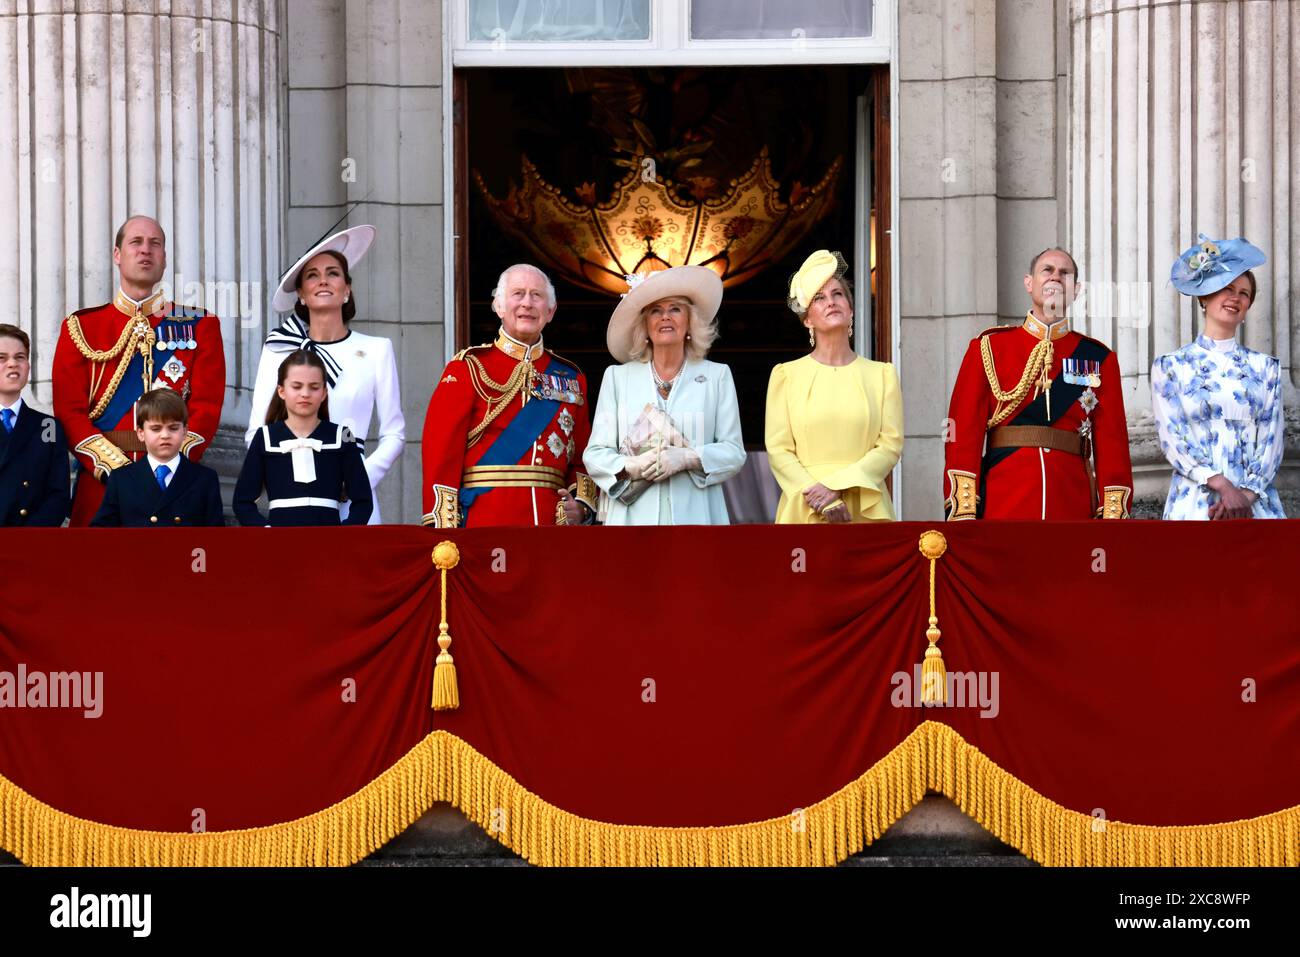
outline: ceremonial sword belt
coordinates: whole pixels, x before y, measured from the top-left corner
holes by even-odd
[[[1000,426],[991,430],[988,437],[988,445],[989,449],[1006,448],[1034,447],[1060,451],[1079,456],[1083,455],[1083,438],[1077,433],[1048,426],[1026,425],[1028,426]]]
[[[520,465],[502,465],[472,466],[465,469],[462,476],[461,489],[511,487],[561,489],[566,487],[564,483],[564,473],[558,469],[544,466],[518,464]]]
[[[147,452],[146,446],[138,437],[134,430],[110,430],[103,433],[105,438],[119,448],[122,452],[130,454]]]

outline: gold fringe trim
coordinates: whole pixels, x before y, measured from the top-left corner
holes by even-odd
[[[1295,866],[1300,863],[1300,805],[1248,820],[1193,826],[1147,826],[1100,820],[1052,802],[1005,771],[944,724],[927,720],[862,776],[822,801],[779,818],[731,826],[674,828],[610,824],[579,818],[534,795],[460,738],[442,730],[432,732],[378,778],[334,806],[293,821],[244,830],[190,834],[125,829],[76,818],[40,802],[0,775],[0,844],[27,864],[53,866],[267,866],[348,865],[365,857],[402,832],[436,801],[448,801],[500,842],[533,863],[545,866],[749,866],[834,865],[876,840],[929,791],[940,791],[998,838],[1041,864],[1111,866]]]

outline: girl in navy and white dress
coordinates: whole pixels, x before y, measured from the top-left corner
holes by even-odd
[[[346,426],[328,421],[325,368],[320,356],[300,349],[290,354],[279,366],[277,387],[266,413],[265,424],[255,431],[235,488],[232,507],[241,526],[277,526],[367,525],[372,509],[372,493],[361,450]],[[269,515],[264,516],[257,508],[257,501],[265,488]],[[340,502],[351,499],[351,508],[341,522]]]

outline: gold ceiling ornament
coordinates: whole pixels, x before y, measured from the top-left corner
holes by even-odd
[[[491,215],[499,227],[548,266],[579,286],[616,295],[628,292],[628,276],[648,274],[679,265],[701,265],[716,271],[726,287],[741,284],[784,257],[832,207],[842,160],[838,156],[817,184],[808,188],[794,181],[787,201],[779,198],[780,184],[773,179],[766,146],[746,173],[724,185],[699,176],[684,184],[655,175],[652,159],[640,156],[634,169],[614,185],[610,198],[597,203],[594,184],[584,183],[573,190],[576,201],[566,198],[560,189],[546,182],[526,156],[522,157],[523,183],[499,199],[492,196],[478,171],[473,174]]]

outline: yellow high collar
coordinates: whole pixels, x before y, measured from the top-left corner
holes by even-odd
[[[530,346],[515,339],[506,333],[502,327],[494,344],[494,346],[514,359],[535,361],[541,357],[544,351],[542,339],[540,337],[536,343]]]
[[[1071,331],[1068,316],[1059,319],[1049,325],[1044,323],[1037,318],[1031,310],[1026,317],[1023,328],[1037,339],[1042,340],[1048,338],[1055,340],[1062,338]]]
[[[125,314],[132,317],[152,315],[156,308],[164,302],[164,294],[162,290],[155,293],[138,303],[129,297],[119,288],[115,295],[113,305]]]

